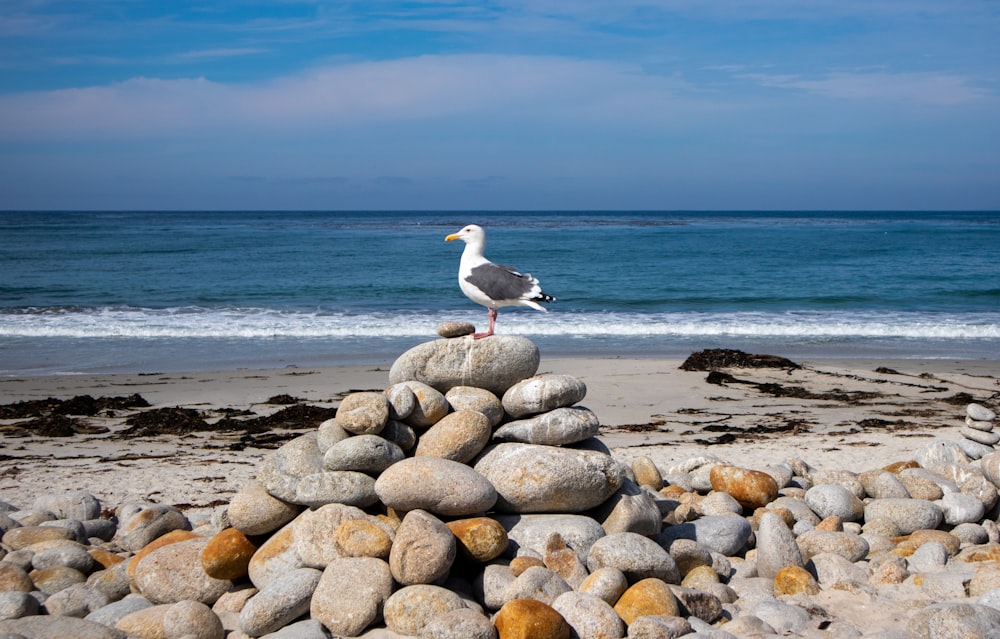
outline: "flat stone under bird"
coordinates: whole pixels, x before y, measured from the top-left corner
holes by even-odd
[[[485,233],[479,225],[468,225],[456,233],[446,236],[445,241],[462,240],[466,245],[461,258],[458,277],[460,288],[469,299],[488,308],[489,326],[487,331],[473,334],[475,339],[491,336],[494,332],[499,308],[513,306],[524,306],[547,312],[541,303],[554,301],[555,298],[542,292],[539,281],[527,273],[521,273],[513,267],[495,264],[484,257]]]

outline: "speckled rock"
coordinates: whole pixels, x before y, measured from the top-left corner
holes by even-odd
[[[473,460],[485,447],[490,439],[492,431],[489,418],[481,412],[470,410],[461,410],[449,414],[438,421],[420,436],[413,455],[439,457],[465,464]]]
[[[921,529],[936,529],[943,519],[943,514],[940,508],[932,502],[918,499],[883,499],[872,501],[866,505],[864,515],[866,522],[876,519],[887,519],[897,527],[901,534],[908,534]]]
[[[385,526],[381,526],[370,520],[355,519],[343,522],[334,533],[332,541],[336,553],[343,557],[374,557],[382,559],[388,559],[394,537],[387,531]]]
[[[259,482],[253,481],[242,487],[233,497],[228,505],[227,514],[231,525],[246,535],[260,535],[274,532],[295,518],[301,510],[300,506],[288,503],[273,496]]]
[[[361,507],[367,507],[377,502],[378,498],[375,492],[375,479],[368,474],[354,471],[333,471],[315,473],[302,477],[296,487],[292,502],[312,508],[317,508],[327,504],[337,503]]]
[[[9,562],[0,561],[0,592],[31,592],[34,588],[34,584],[25,569],[13,563]]]
[[[404,451],[411,451],[417,443],[417,435],[413,428],[402,421],[390,420],[378,435],[394,443]]]
[[[505,411],[515,419],[546,412],[559,408],[572,406],[582,400],[586,394],[586,386],[582,380],[570,375],[545,373],[520,381],[508,389],[501,399]]]
[[[647,487],[654,491],[659,491],[663,486],[663,479],[659,469],[649,456],[639,456],[632,460],[631,465],[632,470],[636,483],[641,486]]]
[[[75,584],[83,584],[86,580],[86,575],[75,569],[63,566],[56,566],[56,567],[34,570],[28,573],[37,590],[50,595],[58,592]]]
[[[506,416],[500,399],[494,394],[486,389],[467,386],[457,386],[451,388],[445,393],[445,397],[453,411],[473,410],[484,414],[488,419],[491,427],[496,427]]]
[[[102,508],[100,502],[94,495],[84,491],[78,491],[66,494],[43,494],[36,498],[32,506],[33,510],[52,512],[59,519],[70,519],[82,521],[100,518]]]
[[[44,603],[45,610],[51,615],[78,617],[82,618],[110,603],[108,596],[103,592],[85,583],[77,583],[61,590],[48,597]]]
[[[864,503],[848,489],[839,484],[822,484],[810,488],[806,493],[804,498],[806,502],[819,517],[824,518],[836,516],[845,521],[860,521],[864,515]]]
[[[624,637],[626,628],[623,621],[609,604],[602,599],[593,595],[571,591],[559,596],[551,605],[567,622],[576,636],[584,638],[601,637],[599,638],[614,639]]]
[[[443,516],[460,517],[483,513],[493,507],[498,497],[493,485],[482,475],[468,466],[454,461],[436,457],[415,457],[405,459],[385,470],[375,483],[375,491],[384,505],[398,511],[421,509]]]
[[[569,639],[571,632],[570,627],[564,618],[556,611],[548,605],[532,599],[517,599],[508,602],[500,609],[494,618],[494,624],[497,630],[499,639]]]
[[[300,436],[287,442],[277,449],[264,456],[257,468],[257,479],[270,494],[286,502],[295,503],[297,487],[302,478],[322,471],[322,454],[318,446],[316,432],[311,432]]]
[[[647,578],[654,577],[668,583],[680,583],[680,573],[674,560],[662,546],[649,538],[638,534],[625,532],[608,535],[596,541],[588,552],[587,565],[591,572],[603,567],[612,567],[621,571],[631,583]]]
[[[212,578],[202,570],[201,556],[210,540],[206,538],[199,538],[167,545],[148,554],[138,562],[135,571],[135,583],[140,592],[153,603],[174,603],[185,600],[198,601],[209,605],[233,587],[232,581]]]
[[[388,564],[380,559],[362,557],[338,559],[330,563],[324,570],[310,603],[310,615],[335,635],[357,636],[370,625],[381,619],[383,605],[393,591],[393,580]]]
[[[976,523],[982,520],[985,513],[984,505],[977,499],[970,495],[962,493],[950,493],[943,496],[938,504],[943,514],[944,523],[951,527],[964,523]]]
[[[174,530],[157,538],[136,552],[129,561],[127,566],[126,573],[130,582],[134,585],[135,573],[137,567],[144,557],[158,549],[170,544],[191,540],[202,539],[202,537],[191,531],[187,530]]]
[[[225,631],[219,618],[204,604],[193,601],[183,601],[172,604],[157,605],[134,612],[123,617],[117,624],[118,629],[143,637],[162,637],[170,639],[183,637],[193,639],[223,639]]]
[[[580,559],[585,563],[592,544],[607,534],[597,521],[587,516],[568,514],[540,515],[496,515],[496,519],[507,531],[510,544],[508,550],[509,554],[525,550],[531,551],[539,557],[543,556],[549,539],[554,534],[559,534],[567,545],[575,551]]]
[[[357,507],[341,504],[328,504],[316,509],[304,511],[292,524],[290,542],[293,547],[295,556],[304,566],[322,569],[331,561],[342,557],[335,544],[331,543],[342,523],[353,520],[367,520],[372,517]]]
[[[384,394],[388,403],[389,415],[389,420],[400,421],[405,420],[412,412],[416,405],[416,398],[412,390],[405,384],[393,384],[384,389]]]
[[[439,421],[449,413],[449,405],[443,393],[429,385],[419,381],[407,381],[403,383],[414,393],[416,401],[413,411],[404,421],[411,426],[421,429],[431,426]]]
[[[765,472],[720,464],[712,467],[709,473],[709,479],[713,490],[724,492],[728,493],[745,508],[753,508],[762,507],[778,497],[778,486],[772,476]]]
[[[384,393],[368,391],[352,393],[344,397],[337,410],[335,419],[337,424],[347,432],[359,435],[364,434],[377,435],[384,427],[389,418],[389,403]]]
[[[456,539],[447,526],[431,514],[421,510],[412,510],[406,514],[396,532],[395,539],[390,552],[389,564],[393,578],[402,585],[426,584],[433,583],[446,576],[457,554]]]
[[[906,628],[912,635],[921,639],[960,639],[970,637],[993,637],[1000,626],[1000,612],[987,606],[968,603],[934,603],[917,612],[909,621]]]
[[[502,601],[506,602],[519,599],[533,599],[551,605],[557,597],[567,592],[572,591],[572,587],[561,577],[553,571],[543,566],[534,565],[527,568],[518,575],[515,571],[516,577],[507,587],[502,596]]]
[[[323,457],[322,466],[325,471],[355,471],[373,475],[377,475],[393,464],[403,459],[405,455],[401,447],[394,443],[378,435],[370,434],[364,434],[350,437],[334,444],[326,451]]]
[[[445,393],[454,386],[470,386],[486,389],[499,396],[516,383],[534,375],[540,362],[540,354],[534,343],[520,336],[495,335],[488,339],[473,340],[469,338],[435,340],[418,345],[402,354],[392,365],[388,380],[393,384],[410,380],[421,381]]]
[[[591,516],[600,521],[607,534],[623,532],[631,532],[647,536],[654,536],[662,529],[662,515],[656,501],[651,493],[626,477],[618,491],[602,504],[591,511]]]
[[[467,607],[460,596],[450,590],[435,585],[417,584],[403,587],[395,592],[386,600],[383,611],[384,620],[388,629],[401,635],[416,636],[421,635],[426,625],[437,616]]]
[[[843,557],[849,561],[854,562],[859,561],[867,555],[869,550],[869,544],[863,537],[846,532],[839,532],[819,530],[812,530],[799,535],[796,540],[803,560],[807,561],[815,555],[822,553],[832,553]]]
[[[744,517],[737,515],[704,516],[691,522],[665,527],[657,537],[660,544],[668,547],[673,540],[682,538],[694,540],[711,552],[715,552],[727,557],[737,555],[741,549],[745,547],[752,537],[753,532],[749,523]]]
[[[24,591],[8,591],[0,590],[0,621],[10,619],[15,619],[38,614],[39,608],[39,602],[37,598]]]
[[[904,484],[900,481],[897,475],[881,469],[876,469],[863,472],[858,475],[858,479],[864,488],[867,495],[875,499],[894,498],[910,498],[910,495],[906,489]]]
[[[40,526],[23,526],[10,529],[2,536],[2,543],[7,547],[13,550],[18,550],[36,544],[51,540],[66,541],[76,540],[72,531],[66,528],[38,525]]]
[[[589,409],[578,406],[558,408],[536,415],[530,418],[509,422],[496,430],[493,438],[498,441],[516,442],[552,446],[568,446],[588,439],[597,435],[600,428],[600,422],[597,416]]]
[[[666,615],[647,615],[635,619],[628,625],[628,639],[675,639],[693,633],[690,623],[682,617]],[[731,635],[726,633],[718,639],[726,639]]]
[[[518,513],[571,513],[580,512],[599,505],[618,490],[622,483],[624,475],[622,469],[612,457],[598,452],[518,443],[503,443],[487,448],[474,464],[475,470],[484,476],[496,489],[498,496],[495,509],[501,512]]]
[[[756,557],[758,574],[762,577],[774,579],[783,568],[791,566],[800,568],[804,567],[803,557],[791,531],[782,519],[771,513],[766,513],[760,519],[757,534],[757,553]]]
[[[41,569],[59,566],[66,566],[84,573],[90,573],[95,563],[93,558],[89,553],[87,547],[77,542],[62,540],[38,544],[32,548],[37,548],[31,559],[31,564],[34,569]],[[56,545],[47,545],[51,543]]]
[[[250,598],[240,612],[239,618],[242,631],[254,637],[277,631],[309,611],[311,599],[322,575],[320,570],[309,568],[299,568],[281,575]]]
[[[490,618],[475,610],[468,608],[464,608],[443,613],[430,620],[423,628],[420,639],[496,639],[496,630]]]
[[[75,639],[134,639],[134,635],[130,635],[124,631],[108,627],[95,622],[72,617],[56,616],[31,616],[19,619],[5,620],[0,621],[0,638],[8,633],[14,637],[22,637],[26,639],[66,639],[71,637]]]
[[[615,611],[627,625],[637,618],[652,615],[678,616],[680,612],[678,601],[672,592],[670,586],[661,580],[654,578],[649,578],[639,581],[626,590],[614,607]]]
[[[613,606],[618,600],[628,587],[628,581],[624,574],[616,568],[610,567],[603,567],[592,571],[588,577],[584,580],[578,588],[579,592],[596,596]]]

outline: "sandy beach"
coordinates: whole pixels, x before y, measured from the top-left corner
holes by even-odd
[[[692,456],[711,455],[752,469],[798,457],[819,469],[850,469],[858,472],[906,459],[934,437],[958,440],[966,403],[974,401],[998,408],[1000,362],[987,360],[798,360],[799,368],[725,368],[718,375],[681,369],[682,359],[543,359],[538,372],[570,373],[584,380],[589,390],[584,403],[602,419],[602,439],[622,461],[646,454],[663,470]],[[0,379],[0,406],[53,398],[141,396],[150,407],[101,410],[94,416],[72,416],[74,432],[68,436],[39,436],[30,419],[2,413],[0,447],[0,499],[27,508],[40,493],[87,490],[111,507],[129,501],[146,500],[179,506],[195,518],[224,503],[254,475],[257,463],[270,449],[316,425],[287,419],[279,427],[248,429],[238,425],[302,406],[331,410],[351,391],[381,389],[388,384],[389,362],[378,365],[158,374],[72,375]],[[193,410],[210,428],[177,434],[130,426],[129,418],[176,407]],[[229,424],[226,430],[211,429],[211,425]]]

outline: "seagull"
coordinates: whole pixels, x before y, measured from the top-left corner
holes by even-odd
[[[473,335],[474,339],[479,339],[493,335],[499,308],[509,306],[527,306],[544,312],[548,312],[538,302],[552,302],[555,298],[542,292],[538,280],[527,273],[523,274],[513,267],[495,264],[484,257],[485,233],[479,225],[468,225],[456,233],[446,236],[445,241],[462,240],[467,244],[462,254],[458,276],[460,288],[469,299],[488,308],[489,318],[489,327],[487,331]]]

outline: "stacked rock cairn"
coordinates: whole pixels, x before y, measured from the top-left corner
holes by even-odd
[[[978,459],[993,452],[1000,441],[1000,434],[993,431],[996,414],[991,410],[980,404],[972,403],[967,406],[965,418],[965,425],[960,431],[964,439],[958,443],[971,459]]]
[[[428,639],[584,639],[768,636],[860,637],[889,602],[906,613],[880,626],[880,637],[995,637],[1000,624],[1000,531],[996,525],[1000,451],[974,461],[955,443],[937,439],[900,464],[862,472],[820,471],[795,458],[764,469],[743,468],[707,455],[662,468],[641,455],[625,466],[597,438],[599,419],[580,403],[587,392],[581,380],[566,375],[538,374],[539,350],[523,337],[496,336],[476,341],[468,337],[437,340],[413,347],[393,364],[385,392],[355,392],[343,399],[335,419],[269,453],[259,464],[257,478],[198,528],[174,507],[149,503],[126,504],[102,518],[99,500],[86,492],[40,498],[29,511],[5,507],[0,568],[0,634],[1,638],[288,639],[413,636]],[[864,614],[839,614],[823,596],[834,592],[863,602]],[[986,413],[969,408],[974,422],[987,422]]]

